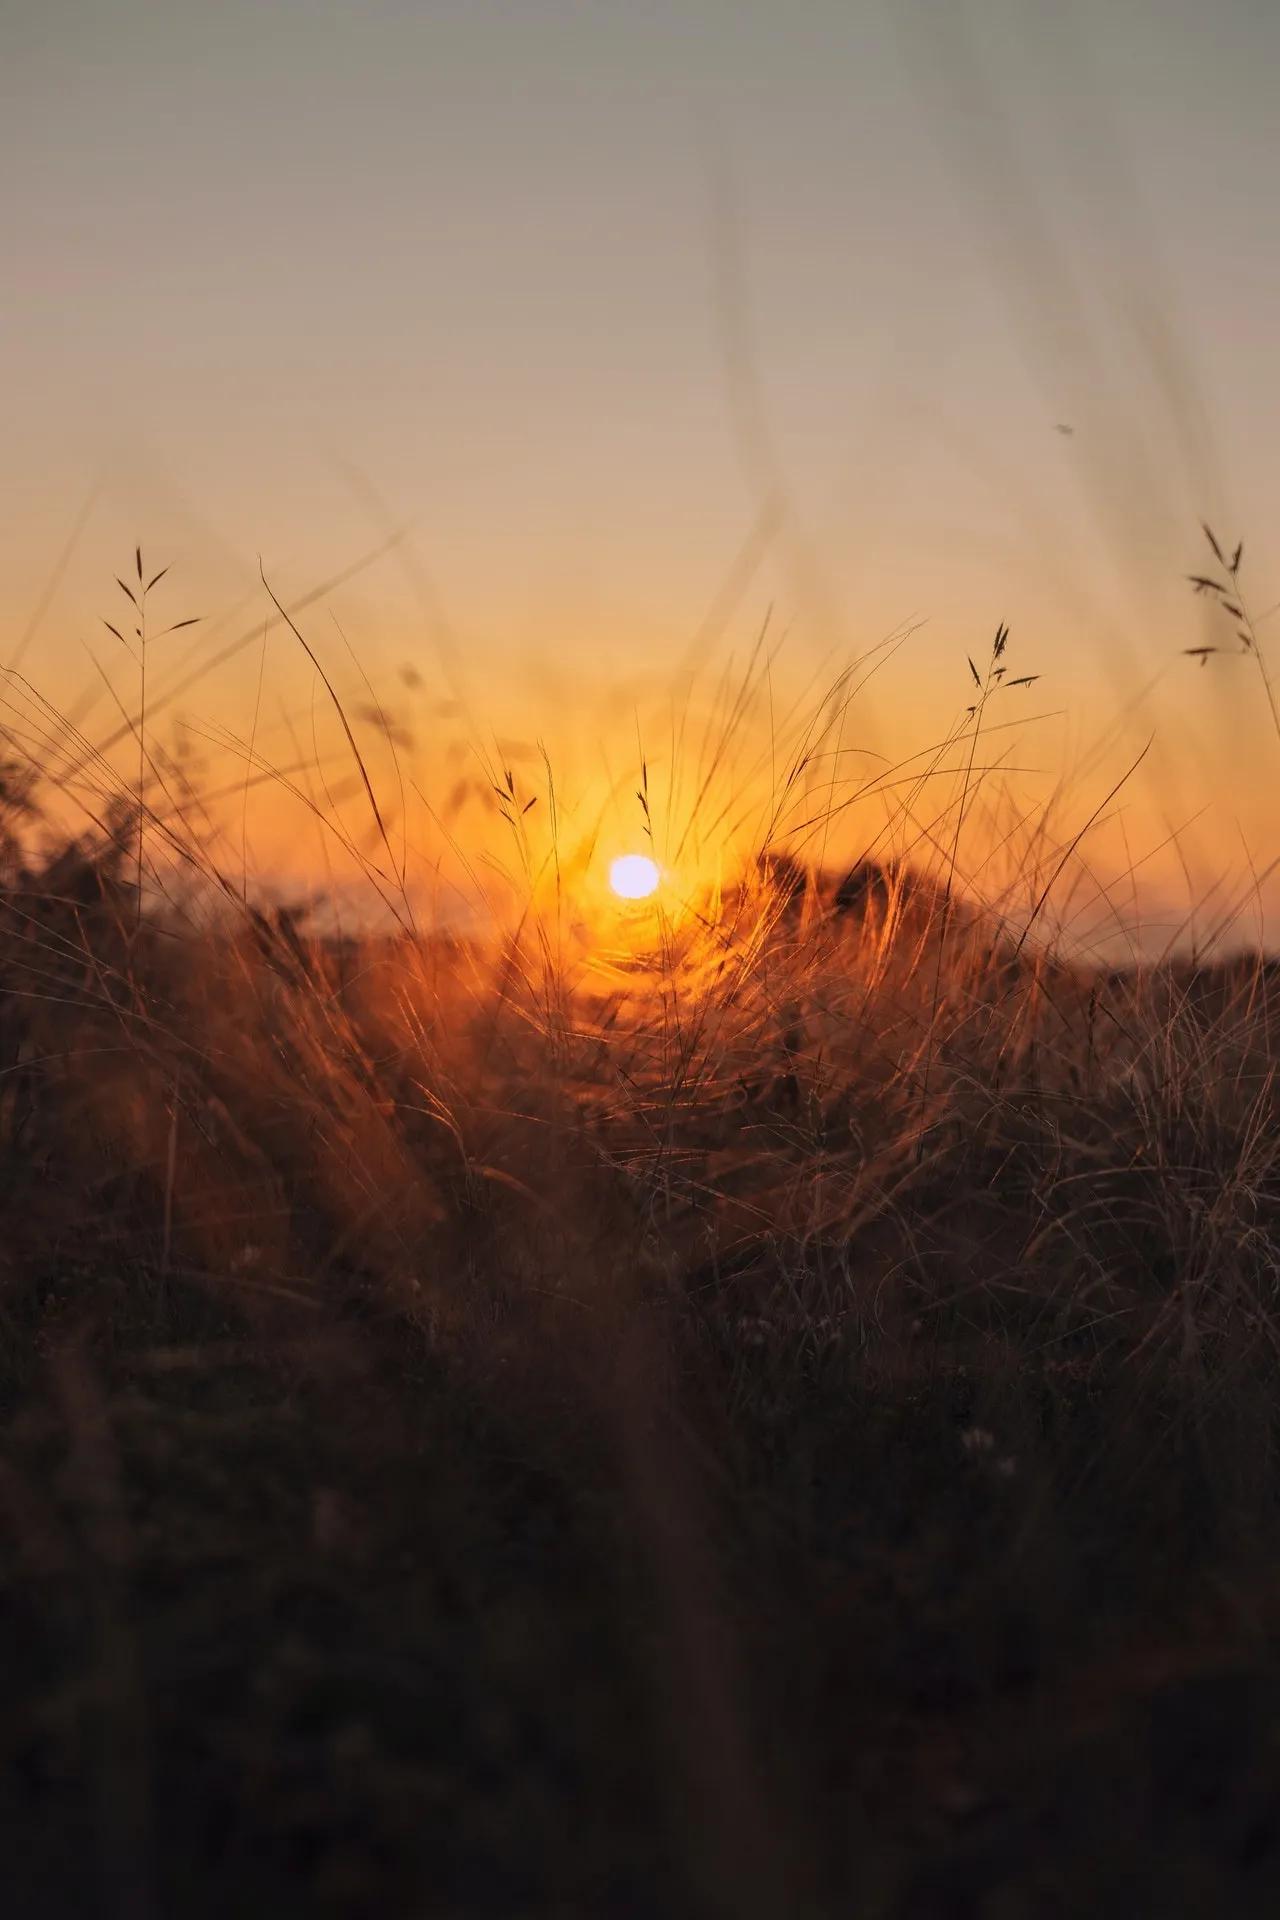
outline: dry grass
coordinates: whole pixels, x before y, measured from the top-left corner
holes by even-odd
[[[627,923],[608,948],[568,908],[570,849],[534,841],[530,798],[494,768],[525,898],[509,927],[466,937],[425,930],[355,728],[327,680],[377,833],[362,868],[395,930],[340,940],[249,894],[136,714],[137,778],[112,784],[103,754],[52,713],[10,729],[0,924],[0,1172],[8,1199],[0,1285],[0,1366],[9,1432],[0,1489],[13,1549],[4,1588],[14,1674],[6,1847],[20,1912],[594,1914],[1269,1912],[1280,1881],[1274,1506],[1280,1197],[1273,968],[1261,956],[1100,972],[1055,950],[1046,933],[1080,838],[1045,819],[1007,839],[1007,883],[968,879],[968,837],[986,798],[992,704],[1011,695],[1003,628],[953,735],[875,786],[899,794],[880,845],[839,881],[817,859],[851,792],[837,749],[853,680],[796,725],[750,861],[733,880]],[[662,858],[704,834],[745,703],[736,691],[661,808],[643,755],[638,802]],[[80,841],[33,852],[50,786],[93,807]]]

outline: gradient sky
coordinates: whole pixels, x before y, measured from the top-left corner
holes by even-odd
[[[1262,0],[1036,0],[957,3],[717,0],[174,3],[0,0],[0,178],[3,647],[60,696],[81,678],[107,585],[137,537],[175,572],[173,611],[258,617],[257,555],[283,594],[303,592],[403,522],[410,545],[335,594],[332,609],[377,684],[410,659],[443,696],[463,691],[497,727],[579,744],[661,689],[711,611],[724,648],[744,650],[769,605],[797,678],[921,619],[860,718],[867,740],[897,752],[946,723],[965,694],[966,664],[1002,618],[1055,719],[1036,738],[1045,770],[1067,765],[1125,715],[1082,803],[1154,727],[1139,840],[1211,805],[1188,841],[1198,874],[1246,841],[1259,865],[1280,849],[1274,757],[1253,683],[1232,660],[1201,673],[1177,651],[1204,639],[1204,613],[1185,595],[1202,513],[1246,543],[1248,588],[1260,610],[1280,596],[1269,534],[1280,492],[1278,9]],[[185,705],[244,728],[258,668],[251,648]],[[315,615],[317,641],[349,668],[331,620]],[[48,593],[64,543],[88,507],[64,575]]]

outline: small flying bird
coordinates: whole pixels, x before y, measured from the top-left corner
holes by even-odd
[[[1054,429],[1058,434],[1069,437],[1073,435],[1075,430],[1073,426],[1067,423],[1057,422]]]

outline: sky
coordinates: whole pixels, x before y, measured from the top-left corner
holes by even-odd
[[[1024,760],[1044,783],[1066,775],[1084,818],[1149,737],[1155,742],[1125,795],[1135,846],[1152,849],[1177,826],[1181,856],[1152,855],[1153,899],[1280,853],[1275,740],[1249,663],[1187,660],[1180,649],[1218,639],[1182,577],[1202,560],[1201,517],[1247,545],[1243,584],[1260,614],[1280,596],[1270,533],[1279,494],[1278,10],[1260,0],[1076,0],[796,0],[527,0],[431,2],[0,0],[0,256],[6,262],[0,316],[0,654],[61,702],[104,669],[129,694],[101,618],[123,604],[112,581],[137,541],[169,574],[167,614],[203,616],[154,667],[162,685],[270,615],[258,567],[286,601],[343,571],[399,529],[399,545],[308,609],[305,632],[343,688],[367,677],[435,752],[430,720],[452,709],[487,737],[542,738],[567,767],[652,727],[691,660],[742,661],[767,618],[779,685],[803,689],[893,634],[908,633],[858,702],[855,737],[891,760],[937,737],[963,705],[969,667],[1005,620],[1019,672],[1040,674]],[[275,629],[266,665],[255,641],[174,701],[167,723],[281,734],[315,677]]]

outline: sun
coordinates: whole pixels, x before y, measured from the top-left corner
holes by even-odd
[[[661,876],[657,864],[648,856],[640,854],[627,854],[614,859],[610,867],[609,876],[611,888],[618,897],[625,900],[640,900],[650,897],[657,889]]]

